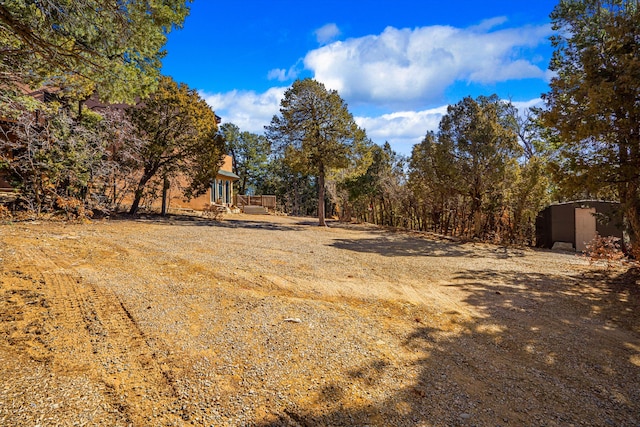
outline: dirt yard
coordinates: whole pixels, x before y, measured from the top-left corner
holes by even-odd
[[[182,217],[95,221],[85,224],[47,223],[5,223],[0,226],[0,426],[258,426],[640,426],[640,275],[637,270],[599,270],[573,254],[455,242],[355,225],[318,227],[312,219],[237,215],[218,222]]]

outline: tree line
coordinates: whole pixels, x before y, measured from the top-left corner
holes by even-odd
[[[282,210],[297,215],[317,215],[322,226],[327,213],[344,221],[364,221],[377,224],[487,240],[532,243],[536,215],[551,199],[550,183],[547,177],[548,156],[532,131],[539,117],[523,118],[512,104],[499,99],[496,95],[474,99],[468,97],[449,107],[436,132],[428,132],[409,157],[397,155],[388,144],[376,145],[357,125],[338,93],[311,79],[296,81],[285,94],[280,115],[274,116],[263,137],[241,131],[233,124],[222,124],[221,131],[234,156],[242,184],[241,191],[277,195]],[[252,164],[253,170],[243,169],[247,163]]]
[[[396,155],[388,143],[377,145],[359,128],[339,93],[312,79],[297,80],[286,92],[279,109],[262,135],[249,133],[228,122],[218,129],[216,116],[194,90],[160,75],[159,64],[168,31],[181,25],[188,11],[188,2],[176,0],[127,0],[113,4],[99,0],[32,2],[20,0],[0,5],[0,117],[2,121],[0,169],[21,190],[23,207],[34,211],[115,209],[127,193],[133,195],[132,214],[144,198],[163,197],[170,182],[180,174],[187,178],[182,187],[186,198],[205,192],[225,152],[233,157],[238,193],[275,194],[286,213],[317,216],[321,225],[328,216],[491,241],[532,243],[536,213],[551,201],[596,198],[620,201],[627,249],[637,248],[640,232],[640,68],[638,31],[640,16],[637,0],[561,0],[551,13],[554,52],[550,66],[554,74],[542,108],[522,112],[496,96],[467,97],[449,106],[436,131],[427,132],[408,157]],[[47,103],[36,102],[23,88],[45,86],[57,88]],[[105,102],[105,109],[86,108],[93,97]],[[104,36],[99,28],[111,28],[119,37]],[[136,107],[114,106],[114,102],[126,102]]]
[[[536,214],[549,202],[592,198],[619,201],[627,252],[640,253],[640,66],[638,30],[640,26],[640,8],[637,0],[561,0],[551,13],[554,53],[549,69],[555,73],[550,83],[550,91],[543,95],[544,107],[519,113],[512,104],[493,96],[468,97],[449,107],[436,132],[428,132],[408,158],[396,155],[387,144],[376,146],[356,124],[337,93],[310,79],[295,82],[282,99],[280,112],[266,128],[266,137],[273,149],[265,175],[256,187],[279,195],[287,211],[305,214],[317,213],[320,224],[324,223],[325,209],[344,220],[354,218],[379,224],[503,242],[529,243],[533,242]]]

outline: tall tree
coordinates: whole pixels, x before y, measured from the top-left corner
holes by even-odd
[[[456,164],[456,159],[453,142],[449,139],[441,139],[433,132],[428,132],[422,142],[414,146],[409,164],[409,180],[408,185],[417,203],[418,229],[427,229],[444,234],[448,234],[456,219],[453,214],[464,178]]]
[[[96,91],[103,100],[133,102],[136,97],[148,95],[156,88],[167,35],[172,28],[180,26],[189,10],[187,4],[192,0],[48,0],[44,1],[22,0],[0,1],[0,86],[4,89],[16,89],[16,85],[22,84],[34,87],[46,80],[56,79],[55,86],[75,87],[76,96],[87,96]]]
[[[354,217],[358,220],[369,222],[374,221],[371,203],[373,198],[377,195],[379,187],[379,177],[377,173],[380,169],[380,162],[389,160],[383,155],[382,148],[368,139],[355,145],[349,168],[340,170],[335,179],[336,185],[331,189],[333,193],[331,197],[337,202],[341,220],[349,221]]]
[[[169,179],[178,174],[190,179],[184,195],[188,197],[203,193],[215,177],[222,162],[224,147],[224,140],[217,135],[217,122],[216,115],[196,91],[183,84],[178,84],[168,77],[162,77],[157,91],[145,102],[128,110],[130,118],[137,131],[137,136],[143,141],[137,154],[142,172],[136,188],[130,213],[136,213],[148,182],[160,172],[166,185]]]
[[[459,189],[470,199],[469,221],[470,227],[467,233],[474,237],[488,237],[487,233],[495,229],[495,217],[503,203],[504,191],[515,166],[515,159],[521,154],[521,148],[518,144],[517,136],[509,126],[509,106],[501,101],[495,94],[489,97],[481,96],[475,100],[467,97],[457,104],[449,107],[439,126],[439,138],[444,144],[453,147],[457,167],[466,178],[464,187]]]
[[[233,158],[233,172],[241,178],[236,183],[238,194],[247,194],[248,191],[255,191],[259,182],[264,175],[266,170],[267,159],[270,149],[270,145],[265,136],[255,134],[245,131],[241,131],[234,123],[224,123],[220,129],[220,133],[225,141],[228,154]]]
[[[547,137],[548,131],[541,125],[539,108],[526,109],[521,112],[510,102],[507,106],[507,124],[517,134],[523,153],[512,181],[509,186],[506,205],[509,210],[509,229],[510,233],[509,240],[523,244],[533,243],[535,236],[535,220],[538,214],[551,200],[552,185],[548,177],[549,173],[549,156],[553,153],[552,142]]]
[[[561,168],[569,171],[572,176],[566,182],[596,194],[613,189],[621,202],[627,248],[640,245],[640,39],[637,32],[640,27],[640,7],[637,0],[561,0],[550,15],[556,34],[551,38],[555,50],[549,68],[557,73],[550,83],[551,91],[544,96],[547,108],[543,116],[544,123],[553,130],[561,143]]]
[[[326,225],[325,216],[325,178],[329,168],[342,168],[347,166],[350,153],[355,141],[366,138],[364,132],[357,126],[346,104],[335,90],[327,90],[323,84],[308,78],[303,80],[298,80],[287,90],[281,103],[280,114],[273,117],[269,126],[266,127],[266,136],[275,147],[282,152],[294,170],[314,175],[317,180],[319,225]]]

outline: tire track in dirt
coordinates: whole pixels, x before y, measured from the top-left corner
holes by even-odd
[[[82,281],[79,275],[60,257],[37,248],[23,248],[17,258],[22,259],[24,272],[45,282],[44,292],[51,309],[54,324],[48,341],[57,366],[63,371],[84,371],[102,385],[104,396],[112,409],[125,424],[142,425],[155,425],[180,422],[182,417],[177,407],[177,394],[168,368],[162,364],[153,348],[148,345],[148,339],[124,304],[112,293]]]

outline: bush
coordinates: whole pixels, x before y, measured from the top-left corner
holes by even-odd
[[[12,215],[10,210],[5,206],[1,204],[0,205],[0,220],[8,220],[12,218]]]
[[[64,213],[67,220],[82,220],[87,219],[93,215],[92,211],[86,209],[84,204],[82,201],[75,198],[69,198],[57,197],[55,207]]]
[[[599,262],[604,262],[607,268],[611,268],[617,262],[625,258],[625,255],[620,246],[620,238],[611,236],[603,237],[598,234],[586,245],[586,250],[583,255],[588,258],[590,265]]]

